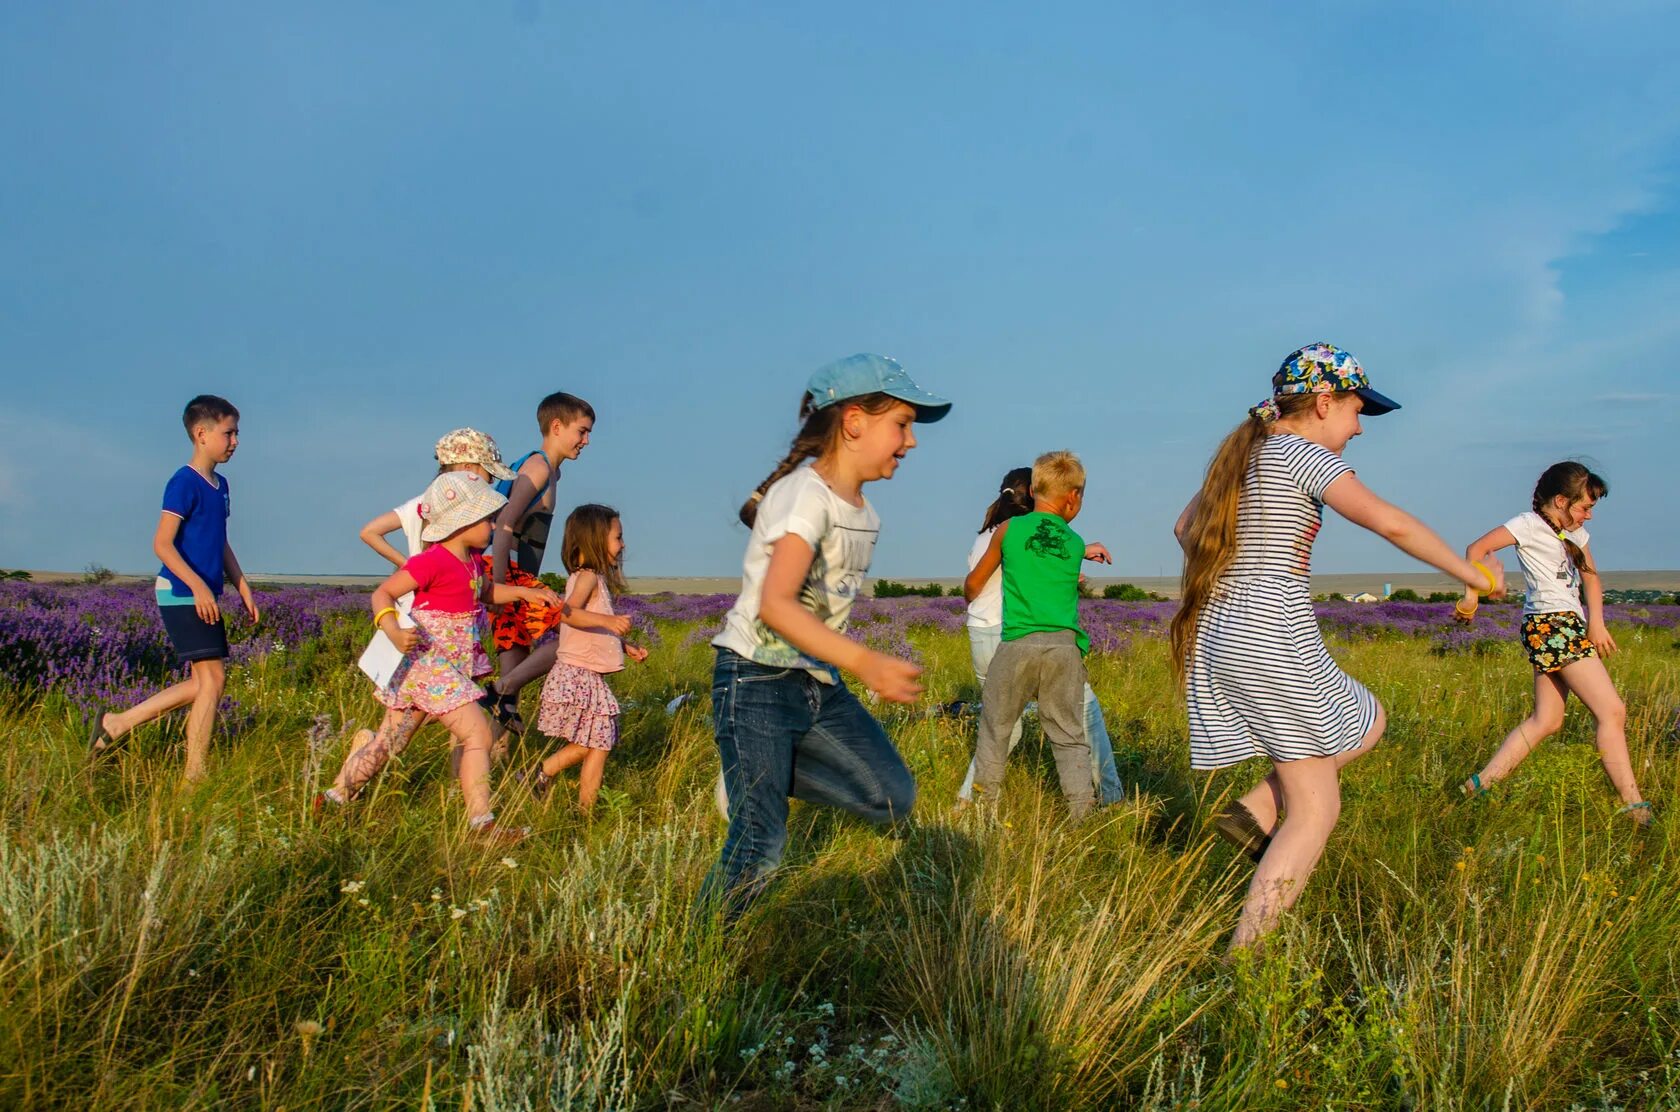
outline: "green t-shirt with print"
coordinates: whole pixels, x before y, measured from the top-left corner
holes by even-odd
[[[1012,641],[1033,633],[1074,630],[1082,654],[1089,651],[1089,638],[1080,627],[1078,609],[1078,582],[1086,545],[1060,516],[1037,511],[1008,520],[1001,547],[1003,596],[1004,600],[1002,641]]]

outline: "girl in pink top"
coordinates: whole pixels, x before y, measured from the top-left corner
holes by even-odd
[[[386,709],[380,729],[348,755],[332,787],[314,798],[315,814],[350,802],[405,745],[428,716],[436,716],[455,737],[454,759],[472,829],[483,839],[498,842],[518,841],[529,832],[521,828],[498,827],[491,807],[489,785],[490,722],[480,705],[482,691],[475,680],[492,669],[482,642],[485,602],[560,602],[549,588],[491,584],[482,573],[479,556],[491,537],[491,521],[506,499],[485,483],[463,472],[440,474],[423,494],[418,510],[424,524],[420,537],[431,546],[411,558],[373,592],[374,622],[405,655],[403,662],[375,696]],[[399,625],[396,598],[413,592],[412,628]]]
[[[556,660],[543,685],[538,723],[541,733],[568,742],[529,773],[530,789],[539,800],[546,795],[554,778],[565,768],[580,764],[579,805],[586,813],[592,808],[602,782],[607,756],[618,740],[619,706],[603,677],[623,669],[625,655],[638,662],[646,659],[647,649],[622,641],[626,619],[614,616],[611,591],[624,591],[621,567],[624,544],[619,513],[607,506],[592,504],[577,507],[565,521],[561,557],[569,576],[566,601],[572,612],[558,633]]]

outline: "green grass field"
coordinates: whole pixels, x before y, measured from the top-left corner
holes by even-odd
[[[615,678],[625,729],[594,819],[574,813],[569,779],[540,807],[499,776],[500,811],[538,834],[511,852],[469,843],[442,733],[432,726],[351,814],[315,825],[308,801],[336,768],[350,727],[374,723],[377,706],[351,662],[366,623],[346,618],[306,653],[274,654],[232,674],[229,693],[256,716],[235,738],[218,737],[209,786],[180,788],[179,722],[145,729],[97,779],[85,776],[75,710],[49,695],[6,711],[0,847],[0,1106],[96,1108],[1152,1108],[1680,1108],[1680,886],[1667,816],[1643,835],[1615,811],[1583,710],[1486,803],[1462,804],[1449,791],[1527,710],[1531,678],[1515,644],[1476,654],[1435,655],[1417,638],[1332,643],[1338,658],[1384,700],[1391,723],[1384,745],[1345,774],[1343,821],[1302,899],[1263,958],[1222,960],[1251,869],[1206,831],[1217,802],[1261,774],[1258,762],[1210,777],[1188,771],[1183,712],[1158,638],[1091,662],[1131,800],[1076,828],[1065,827],[1050,758],[1032,729],[1012,765],[997,826],[949,811],[974,740],[975,722],[886,709],[881,714],[920,781],[918,824],[896,839],[840,815],[795,805],[786,869],[768,897],[735,929],[692,920],[691,900],[725,832],[710,799],[717,763],[707,718],[710,651],[670,628],[649,662]],[[1630,747],[1645,791],[1663,807],[1680,773],[1674,633],[1619,627],[1614,676],[1630,708]],[[964,638],[923,629],[911,634],[928,664],[930,702],[975,697]],[[329,742],[312,749],[307,731],[321,714],[333,723]],[[668,719],[662,704],[683,691],[700,695]]]

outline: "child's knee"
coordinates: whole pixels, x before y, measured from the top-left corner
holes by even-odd
[[[203,697],[210,695],[218,698],[225,687],[226,675],[223,661],[219,660],[198,661],[193,664],[191,681],[194,685],[195,697]]]
[[[1379,700],[1375,705],[1375,714],[1373,724],[1368,734],[1367,746],[1373,746],[1381,740],[1385,733],[1388,722],[1386,710]]]
[[[1561,709],[1556,711],[1545,711],[1537,710],[1529,720],[1531,736],[1529,740],[1533,743],[1547,738],[1560,731],[1564,723],[1564,715]]]
[[[1625,728],[1627,714],[1625,704],[1617,697],[1609,705],[1599,708],[1600,712],[1595,716],[1599,727],[1621,730]]]
[[[917,796],[917,787],[913,776],[907,768],[901,768],[883,779],[883,805],[887,821],[895,821],[908,817],[914,806]]]

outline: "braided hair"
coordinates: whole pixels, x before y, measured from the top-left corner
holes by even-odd
[[[855,406],[870,414],[882,413],[901,403],[895,398],[883,393],[871,393],[816,409],[808,393],[801,395],[799,417],[803,425],[793,439],[786,455],[757,487],[740,509],[739,520],[750,528],[755,524],[760,503],[774,484],[794,471],[807,459],[820,458],[840,443],[843,434],[842,415],[846,409]]]
[[[1561,524],[1553,520],[1548,509],[1550,502],[1559,495],[1565,497],[1571,505],[1589,497],[1595,501],[1608,495],[1608,483],[1579,462],[1563,461],[1548,467],[1541,475],[1534,489],[1532,500],[1532,510],[1557,532],[1573,566],[1580,574],[1596,576],[1597,572],[1579,546],[1567,537]]]

